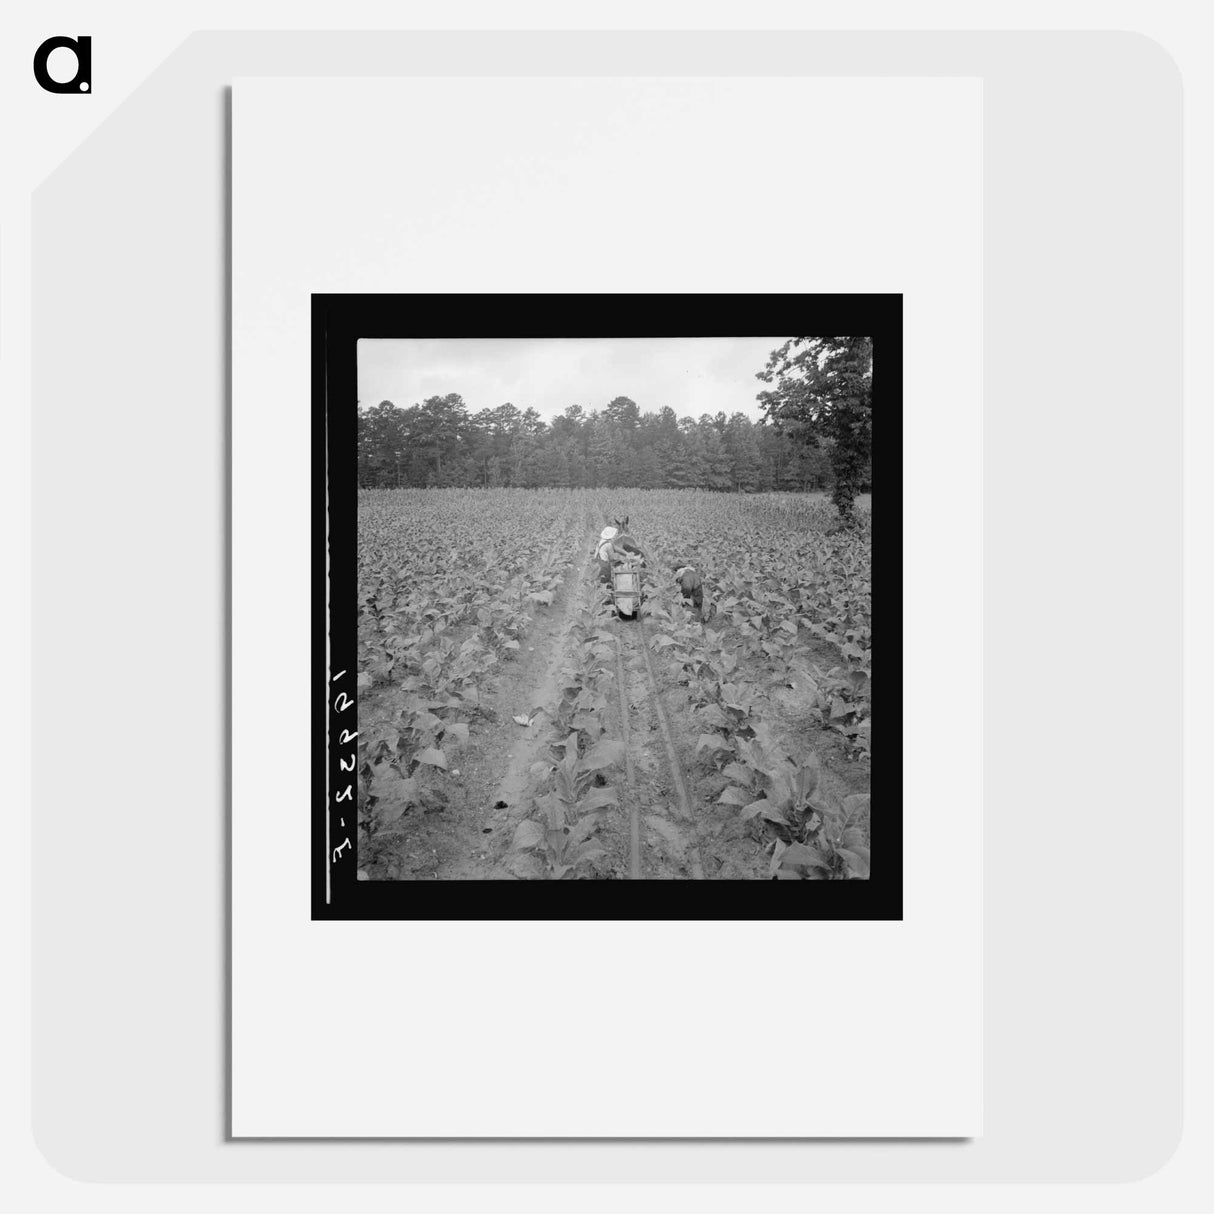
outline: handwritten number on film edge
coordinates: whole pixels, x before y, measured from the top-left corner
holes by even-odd
[[[333,702],[333,710],[338,713],[345,712],[356,703],[343,691],[338,693]],[[337,791],[334,798],[334,805],[353,799],[353,785],[348,783]],[[352,849],[352,843],[348,836],[332,851],[332,863],[336,864],[346,849]],[[356,767],[356,751],[349,756],[349,767],[345,758],[339,756],[339,766],[342,772],[352,772]],[[357,731],[351,732],[343,728],[340,735],[339,745],[347,746],[357,738]],[[335,684],[347,672],[343,670],[332,678]],[[345,825],[344,817],[339,819],[341,826]]]

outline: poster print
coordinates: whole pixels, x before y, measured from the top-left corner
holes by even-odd
[[[313,296],[313,567],[314,721],[313,918],[816,918],[901,918],[901,296]],[[874,695],[873,648],[882,656]]]

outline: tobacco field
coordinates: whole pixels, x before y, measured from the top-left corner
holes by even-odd
[[[358,515],[358,875],[361,880],[547,880],[564,879],[851,880],[868,878],[871,836],[871,520],[862,498],[852,527],[839,527],[834,507],[820,494],[624,489],[360,489]],[[592,556],[601,528],[624,514],[649,557],[640,620],[616,620]],[[690,563],[703,572],[703,614],[684,601],[673,571]]]

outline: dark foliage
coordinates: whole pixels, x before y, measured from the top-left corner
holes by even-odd
[[[751,422],[743,413],[679,419],[670,407],[644,413],[628,397],[617,397],[599,411],[572,405],[548,424],[532,409],[509,404],[471,414],[459,394],[448,394],[403,409],[389,401],[358,409],[358,471],[360,487],[525,487],[694,488],[745,492],[824,489],[832,483],[831,459],[826,448],[809,446],[774,426]]]
[[[832,498],[844,523],[852,523],[855,497],[871,480],[872,440],[872,339],[867,337],[797,337],[773,352],[759,379],[775,387],[759,394],[766,421],[810,449],[828,452],[833,475]]]

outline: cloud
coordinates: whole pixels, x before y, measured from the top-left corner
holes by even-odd
[[[522,409],[531,406],[548,421],[575,403],[587,410],[600,409],[616,396],[629,396],[647,413],[669,406],[680,416],[741,412],[756,421],[762,414],[755,398],[764,385],[754,377],[785,338],[713,338],[546,339],[361,339],[358,344],[358,398],[365,406],[386,400],[405,408],[437,394],[459,393],[472,413],[510,402]]]

